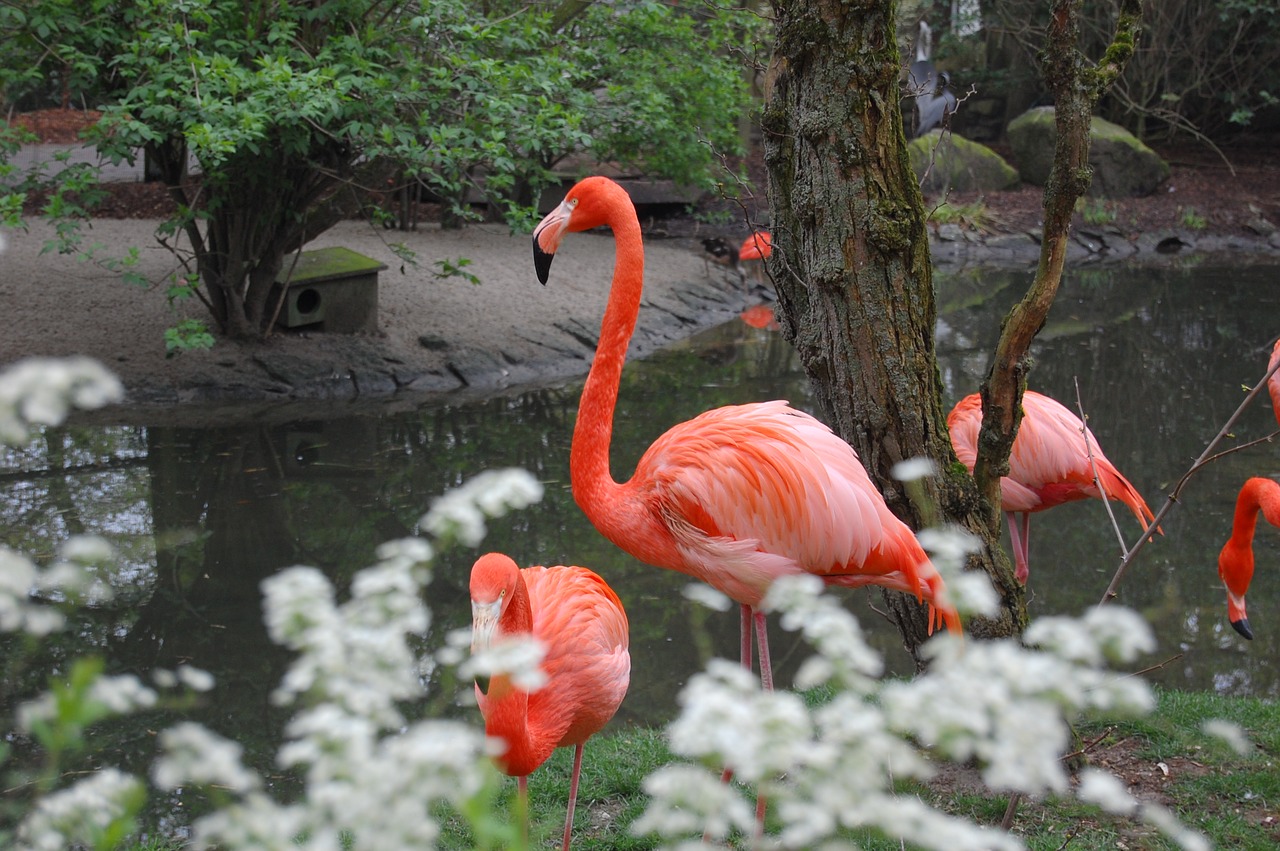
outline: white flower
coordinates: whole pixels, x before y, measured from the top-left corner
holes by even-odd
[[[40,798],[18,828],[18,849],[36,851],[62,851],[66,848],[81,845],[96,847],[109,829],[139,809],[145,798],[145,791],[141,781],[114,768],[104,768],[91,774],[68,787]]]
[[[1111,813],[1122,815],[1131,815],[1138,809],[1138,803],[1120,780],[1110,773],[1095,768],[1085,768],[1080,773],[1080,781],[1076,794],[1081,801],[1094,804]]]
[[[1243,729],[1235,723],[1222,719],[1208,719],[1202,725],[1202,729],[1206,734],[1224,740],[1239,756],[1249,756],[1257,751]]]
[[[141,709],[153,707],[157,701],[156,693],[142,684],[136,676],[130,674],[113,676],[100,676],[94,682],[90,691],[90,698],[102,704],[113,713],[122,715]]]
[[[681,592],[685,598],[702,605],[712,610],[721,612],[728,611],[735,603],[726,595],[704,583],[698,582],[686,584]]]
[[[243,748],[239,743],[222,738],[196,723],[182,722],[162,732],[158,738],[162,754],[152,767],[152,779],[160,789],[172,790],[188,785],[223,787],[237,793],[244,793],[258,789],[262,785],[259,777],[242,763]]]
[[[539,501],[543,494],[543,487],[539,481],[523,469],[506,469],[484,471],[457,488],[437,498],[428,512],[419,522],[419,527],[439,538],[455,536],[464,546],[477,547],[486,533],[485,517],[502,517],[507,511],[526,507]]]
[[[20,445],[28,441],[32,426],[61,424],[71,407],[90,409],[123,400],[123,388],[118,379],[97,362],[83,356],[63,359],[33,358],[17,362],[0,373],[0,444]]]
[[[546,685],[548,678],[540,666],[547,649],[545,644],[532,636],[499,636],[485,648],[475,651],[459,670],[460,676],[471,678],[478,676],[510,676],[514,685],[523,691],[534,692]]]
[[[209,672],[187,665],[180,665],[177,670],[177,677],[180,682],[194,691],[201,692],[211,691],[215,684],[215,678]]]
[[[917,457],[902,461],[894,465],[890,474],[899,481],[908,482],[926,478],[937,474],[937,465],[931,458]]]

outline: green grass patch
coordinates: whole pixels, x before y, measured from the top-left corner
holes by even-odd
[[[1159,690],[1157,710],[1147,718],[1111,722],[1101,719],[1082,725],[1078,731],[1088,764],[1114,772],[1143,798],[1155,800],[1172,810],[1185,825],[1206,834],[1214,848],[1249,850],[1275,849],[1280,840],[1280,709],[1273,701]],[[638,850],[656,847],[656,841],[632,836],[630,827],[644,810],[643,778],[674,759],[660,730],[626,728],[587,742],[573,835],[574,848]],[[1178,847],[1140,821],[1107,813],[1069,798],[1020,801],[1011,829],[1033,851],[1113,851],[1118,848],[1161,851]],[[987,792],[976,769],[945,767],[931,783],[898,783],[899,794],[918,796],[948,813],[991,826],[999,826],[1008,806],[1008,795]],[[559,845],[569,788],[573,750],[561,749],[530,778],[531,848]],[[1250,753],[1243,755],[1202,729],[1205,721],[1221,718],[1241,726],[1251,741]],[[460,815],[441,813],[446,826],[439,848],[466,849],[478,847],[474,836]],[[504,779],[493,803],[495,822],[511,826],[515,813],[516,781]],[[901,851],[898,840],[856,831],[847,837],[868,851]],[[180,841],[150,839],[125,851],[181,851]],[[804,695],[811,705],[829,699],[827,694],[816,692]]]

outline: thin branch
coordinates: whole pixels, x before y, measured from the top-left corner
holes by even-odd
[[[1263,377],[1249,392],[1241,403],[1187,471],[1178,481],[1155,517],[1143,532],[1143,536],[1132,548],[1121,562],[1098,605],[1102,605],[1116,597],[1118,588],[1131,563],[1150,537],[1150,533],[1179,500],[1183,489],[1193,475],[1208,464],[1235,451],[1264,442],[1271,442],[1280,432],[1274,432],[1265,437],[1231,449],[1215,453],[1217,446],[1231,434],[1231,429],[1254,399],[1267,385],[1270,378],[1280,367],[1280,358],[1276,364],[1271,366]]]

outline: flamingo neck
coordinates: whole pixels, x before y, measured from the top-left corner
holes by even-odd
[[[1241,547],[1251,547],[1256,528],[1257,518],[1260,511],[1265,519],[1274,526],[1280,527],[1280,484],[1268,478],[1255,477],[1246,481],[1238,496],[1233,520],[1232,535],[1232,542]]]
[[[619,204],[607,223],[614,233],[616,249],[613,279],[594,359],[583,389],[573,436],[570,465],[572,491],[581,509],[598,527],[611,516],[618,497],[619,484],[613,480],[610,469],[610,450],[614,415],[626,353],[637,322],[643,283],[643,246],[638,219],[630,204]]]
[[[528,761],[530,752],[535,749],[528,723],[529,694],[516,686],[509,675],[502,674],[493,677],[490,682],[485,720],[486,735],[505,740],[508,749],[497,758],[507,773],[517,776],[523,776],[530,772],[521,770]],[[499,620],[498,631],[503,637],[532,637],[533,618],[527,586],[522,576],[517,577],[511,600]],[[546,759],[545,754],[534,766]]]

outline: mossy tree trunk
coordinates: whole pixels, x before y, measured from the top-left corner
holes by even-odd
[[[894,512],[916,530],[943,520],[961,525],[983,539],[983,552],[971,559],[970,568],[987,571],[1004,600],[1002,617],[970,627],[982,635],[1016,635],[1025,623],[1025,598],[999,545],[999,517],[981,508],[973,481],[955,457],[946,426],[934,346],[935,308],[923,202],[907,157],[901,122],[898,84],[901,62],[895,39],[895,4],[886,0],[851,5],[832,0],[775,0],[776,40],[767,86],[763,126],[775,249],[769,267],[779,294],[783,328],[797,349],[829,422],[858,452]],[[886,591],[886,600],[908,648],[914,652],[927,636],[923,612],[909,596]],[[918,456],[938,460],[941,475],[924,482],[924,499],[915,504],[890,473],[896,463]]]
[[[1056,0],[1045,55],[1045,77],[1058,102],[1055,165],[1045,193],[1046,226],[1040,265],[1032,289],[1008,317],[982,392],[985,412],[975,482],[957,462],[947,433],[934,347],[935,310],[923,202],[905,152],[897,90],[901,61],[895,45],[895,4],[890,0],[845,4],[831,0],[773,0],[777,28],[763,120],[775,249],[769,268],[778,290],[784,329],[793,342],[833,428],[856,448],[894,511],[916,529],[941,521],[955,523],[979,536],[985,548],[968,566],[988,573],[1003,601],[1001,616],[969,626],[976,635],[999,636],[1019,633],[1026,622],[1025,596],[1000,548],[999,477],[1005,472],[1019,419],[1030,345],[1045,320],[1061,279],[1072,210],[1089,184],[1088,137],[1091,111],[1132,55],[1140,17],[1139,0],[1122,0],[1112,45],[1095,67],[1077,52],[1079,0]],[[894,463],[914,456],[939,460],[941,476],[925,483],[923,501],[914,504],[890,475]],[[908,648],[914,651],[925,637],[922,614],[905,596],[885,593]]]

